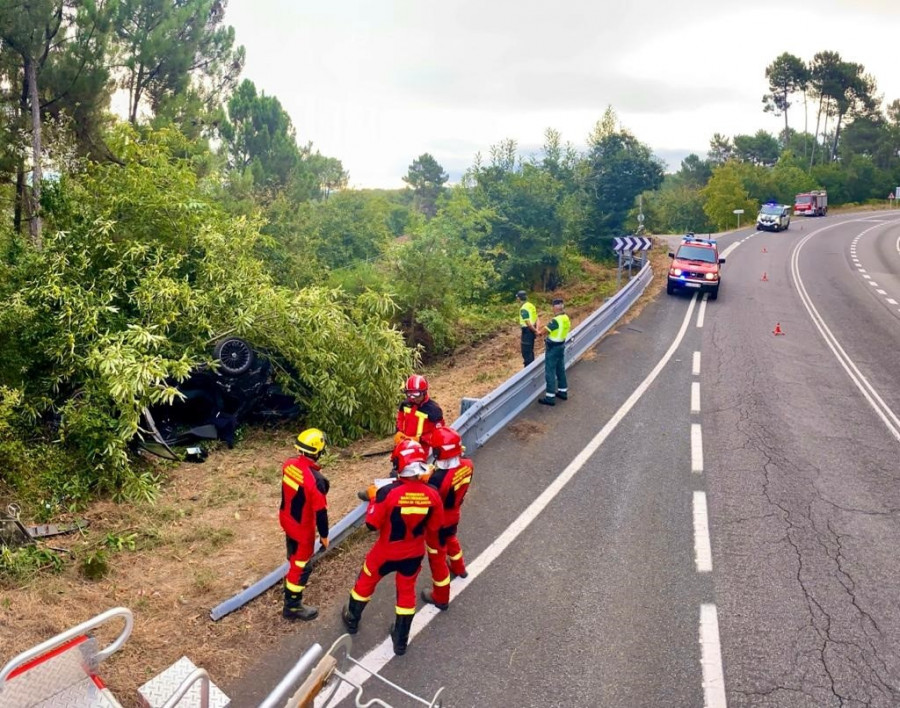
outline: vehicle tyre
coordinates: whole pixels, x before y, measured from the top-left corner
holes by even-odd
[[[255,361],[255,353],[249,343],[242,339],[235,337],[230,337],[217,342],[213,353],[219,364],[219,371],[230,376],[238,376],[249,370]]]
[[[666,290],[668,295],[672,295],[675,293],[675,289],[673,285],[671,283],[667,282],[667,286]]]
[[[710,289],[709,294],[709,299],[712,300],[716,300],[718,296],[718,285],[716,288]]]

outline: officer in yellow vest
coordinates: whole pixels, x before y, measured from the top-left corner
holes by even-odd
[[[527,295],[525,291],[521,290],[517,292],[516,297],[519,302],[519,322],[521,329],[521,350],[524,366],[527,366],[534,361],[534,345],[538,331],[538,320],[535,306],[527,300]]]
[[[545,373],[546,387],[545,396],[538,400],[540,404],[554,406],[557,398],[561,400],[568,400],[568,391],[565,367],[565,346],[571,326],[570,320],[564,311],[564,300],[555,298],[552,302],[554,316],[543,329],[547,333],[545,355]]]

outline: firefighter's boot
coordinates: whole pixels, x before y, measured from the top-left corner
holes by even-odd
[[[342,610],[341,616],[348,633],[352,635],[357,633],[362,613],[365,608],[367,603],[355,599],[351,597],[348,603]]]
[[[285,589],[283,612],[283,617],[290,620],[296,620],[309,621],[314,619],[318,616],[318,611],[316,607],[303,605],[302,600],[302,592],[295,593]]]
[[[441,603],[437,602],[434,598],[433,591],[427,590],[422,590],[420,596],[424,602],[435,605],[439,610],[446,611],[449,607],[449,603]]]
[[[393,642],[394,653],[398,656],[405,654],[407,648],[409,635],[414,615],[410,614],[401,615],[397,614],[394,622],[391,627],[391,635]]]

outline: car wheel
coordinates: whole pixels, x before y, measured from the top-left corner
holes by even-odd
[[[716,300],[718,296],[718,287],[709,290],[709,299],[712,300]]]
[[[249,343],[242,339],[235,337],[231,337],[222,340],[216,345],[213,353],[215,358],[219,361],[219,370],[230,376],[238,376],[249,370],[255,361],[255,353]]]
[[[668,295],[672,295],[675,293],[675,289],[673,285],[671,283],[667,283],[667,287],[666,290]]]

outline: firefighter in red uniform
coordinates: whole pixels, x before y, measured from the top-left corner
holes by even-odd
[[[329,487],[328,481],[321,473],[317,461],[327,445],[326,437],[320,429],[311,428],[299,433],[295,447],[301,454],[287,460],[282,467],[282,495],[279,519],[286,536],[286,544],[289,567],[284,583],[284,597],[283,616],[288,619],[313,620],[318,614],[317,608],[303,605],[302,598],[311,570],[309,563],[313,554],[317,529],[323,547],[327,548],[329,529],[326,497]]]
[[[418,478],[427,472],[425,453],[421,445],[415,441],[405,440],[396,446],[391,460],[395,461],[398,478],[377,490],[367,509],[366,524],[369,529],[378,532],[379,536],[366,556],[363,567],[351,592],[348,604],[343,608],[342,619],[350,635],[357,632],[362,613],[371,598],[378,583],[387,574],[395,572],[396,592],[395,620],[391,632],[395,655],[402,655],[406,651],[410,629],[416,609],[415,585],[425,553],[426,543],[435,548],[438,544],[438,532],[443,523],[442,503],[436,490]]]
[[[444,427],[434,431],[431,439],[435,455],[434,470],[426,479],[429,485],[437,489],[442,500],[444,512],[443,524],[439,531],[439,544],[436,548],[428,544],[427,549],[433,587],[432,591],[423,590],[421,596],[423,600],[436,606],[442,610],[448,609],[450,594],[450,572],[463,578],[467,577],[462,550],[457,537],[460,509],[471,482],[474,470],[472,461],[463,456],[462,439],[453,428]],[[450,564],[449,571],[447,564],[448,557]]]
[[[427,458],[430,451],[429,439],[434,430],[445,425],[442,408],[428,396],[428,381],[422,375],[412,375],[407,380],[404,392],[406,399],[399,404],[396,422],[396,433],[394,439],[395,445],[406,439],[418,441],[423,447]]]

